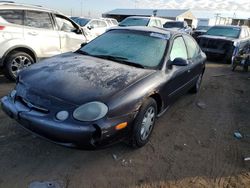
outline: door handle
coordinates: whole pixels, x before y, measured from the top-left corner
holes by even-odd
[[[192,70],[188,69],[188,73],[192,72],[190,71]]]
[[[33,36],[37,36],[39,34],[36,32],[28,32],[28,34]]]

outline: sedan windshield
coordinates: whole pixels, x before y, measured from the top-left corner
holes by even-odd
[[[149,22],[149,19],[147,18],[126,18],[126,19],[122,21],[119,25],[120,26],[147,26]]]
[[[80,18],[73,20],[82,27],[84,27],[90,20],[91,19]]]
[[[162,60],[166,47],[167,43],[167,39],[165,35],[156,33],[136,31],[120,30],[114,30],[106,33],[97,38],[80,49],[78,52],[88,55],[111,60],[128,65],[133,66],[144,68],[155,68],[159,66]]]
[[[164,24],[164,28],[183,28],[184,26],[183,22],[167,22]]]
[[[238,38],[240,34],[240,28],[232,27],[214,27],[210,28],[207,32],[206,35],[221,36],[233,38]]]

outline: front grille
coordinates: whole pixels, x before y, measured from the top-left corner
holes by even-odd
[[[202,38],[199,40],[199,44],[201,48],[213,49],[218,50],[227,51],[231,49],[232,47],[232,42],[224,40],[216,39],[212,39]]]
[[[25,99],[19,96],[19,97],[16,98],[16,100],[17,100],[27,107],[36,111],[38,111],[44,113],[49,113],[49,110],[45,108],[39,106],[31,103],[29,102]]]

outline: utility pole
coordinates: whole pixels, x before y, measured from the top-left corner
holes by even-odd
[[[218,17],[219,19],[221,14],[220,13],[216,13],[215,16],[216,18],[215,25],[217,25]]]

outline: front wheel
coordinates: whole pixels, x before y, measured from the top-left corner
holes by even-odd
[[[154,99],[150,98],[146,101],[145,101],[141,107],[139,112],[135,120],[135,121],[132,133],[131,144],[133,148],[139,148],[143,146],[148,142],[153,130],[155,122],[157,111],[157,105]]]
[[[15,80],[18,74],[21,70],[26,68],[34,63],[35,63],[34,59],[28,54],[24,52],[20,52],[14,51],[16,52],[12,52],[6,59],[4,66],[4,73],[7,78],[11,80]]]

